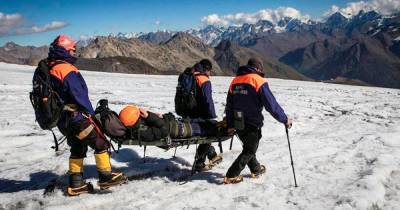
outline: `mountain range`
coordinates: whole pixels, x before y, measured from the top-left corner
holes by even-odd
[[[274,77],[292,79],[326,81],[342,83],[364,84],[385,87],[400,88],[400,14],[385,16],[373,11],[360,11],[356,16],[348,17],[338,12],[331,15],[323,21],[303,20],[287,17],[283,18],[276,23],[266,20],[261,20],[253,24],[244,24],[240,26],[221,27],[210,25],[200,29],[192,29],[184,31],[161,31],[146,33],[119,33],[115,35],[93,37],[79,42],[81,58],[78,63],[85,69],[134,73],[175,74],[205,57],[213,61],[215,75],[233,75],[235,70],[239,65],[244,64],[249,57],[258,57],[263,60],[267,77]],[[8,43],[4,47],[0,47],[0,61],[15,63],[34,64],[40,56],[45,57],[47,47],[22,47],[12,43]]]
[[[126,39],[122,39],[110,36],[108,37],[98,37],[90,44],[80,50],[80,58],[86,62],[86,66],[79,66],[84,69],[133,73],[177,74],[186,68],[191,66],[200,60],[204,58],[210,59],[213,64],[213,69],[212,74],[217,75],[234,75],[237,68],[251,57],[259,57],[263,62],[266,67],[266,72],[269,76],[288,79],[310,80],[289,66],[284,64],[273,58],[263,57],[253,50],[241,46],[228,40],[222,42],[216,47],[212,47],[206,44],[199,39],[185,32],[177,32],[168,41],[158,44],[141,40],[136,38]],[[95,69],[89,65],[92,62],[99,62],[99,59],[105,62],[115,61],[110,65],[102,65],[104,69]],[[140,65],[132,65],[140,60]],[[96,68],[101,68],[99,64]],[[132,68],[127,68],[128,64]],[[113,68],[111,71],[110,66]]]

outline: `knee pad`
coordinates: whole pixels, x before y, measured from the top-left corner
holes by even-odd
[[[75,136],[80,140],[82,140],[88,137],[89,137],[90,134],[93,135],[92,133],[97,131],[95,131],[95,126],[91,123],[87,121],[85,121],[85,123],[84,121],[80,127],[78,134]]]

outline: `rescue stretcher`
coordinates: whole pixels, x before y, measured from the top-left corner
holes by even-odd
[[[210,137],[206,137],[196,136],[188,138],[181,138],[173,139],[169,137],[154,141],[141,141],[137,139],[129,139],[117,140],[111,139],[118,143],[118,150],[123,145],[136,145],[143,146],[143,156],[144,162],[146,157],[146,150],[147,146],[156,146],[166,150],[173,148],[175,147],[174,158],[176,154],[177,148],[181,146],[185,146],[189,147],[191,145],[196,145],[196,151],[193,162],[191,171],[191,175],[195,174],[195,170],[194,166],[198,158],[197,144],[202,144],[218,142],[220,153],[223,153],[222,142],[231,139],[230,145],[230,149],[232,149],[233,136]]]
[[[185,138],[181,138],[173,139],[169,137],[154,141],[141,141],[137,139],[133,139],[113,140],[115,141],[120,145],[129,145],[150,146],[157,146],[162,148],[165,149],[175,148],[181,146],[186,146],[200,144],[212,143],[216,142],[220,143],[227,140],[232,138],[231,136],[213,137],[209,137],[193,136],[195,137]]]

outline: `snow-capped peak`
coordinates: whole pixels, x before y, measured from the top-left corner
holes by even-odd
[[[142,35],[142,33],[128,32],[126,33],[120,32],[116,34],[117,35],[111,34],[109,35],[115,37],[125,39],[135,38],[141,35]]]
[[[300,19],[289,17],[284,17],[276,23],[274,23],[268,20],[260,20],[253,24],[249,23],[245,23],[239,26],[230,26],[226,28],[213,25],[208,25],[203,28],[199,30],[188,30],[187,32],[201,39],[206,43],[215,46],[221,41],[227,39],[240,42],[244,40],[248,39],[254,36],[261,36],[273,33],[279,33],[287,31],[291,31],[303,25],[311,24],[315,23],[308,18],[304,18]]]

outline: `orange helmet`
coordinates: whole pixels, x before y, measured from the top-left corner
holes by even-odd
[[[75,50],[75,47],[76,43],[73,39],[66,35],[60,34],[53,42],[53,44],[57,45],[64,48],[64,49],[68,51],[71,50]]]
[[[135,125],[138,120],[140,116],[140,112],[138,107],[134,105],[128,105],[120,111],[119,116],[120,121],[126,126],[129,127]]]

